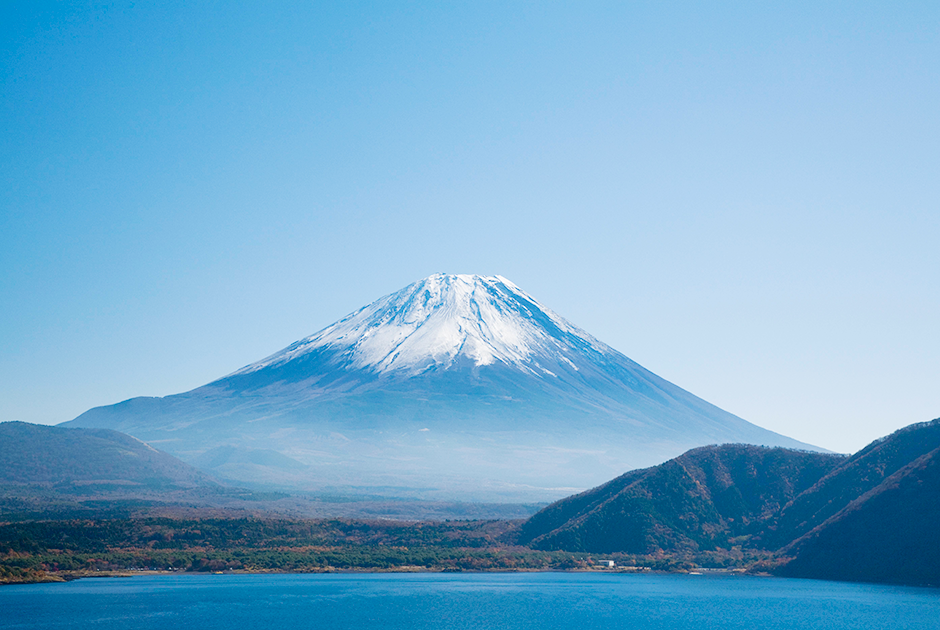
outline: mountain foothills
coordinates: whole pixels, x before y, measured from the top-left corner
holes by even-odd
[[[940,424],[940,420],[913,425],[875,442],[851,457],[735,444],[698,448],[659,466],[628,473],[596,488],[555,503],[533,516],[520,528],[519,541],[536,549],[652,555],[691,555],[708,552],[731,558],[748,551],[768,553],[766,566],[781,575],[815,578],[940,585]]]
[[[777,575],[940,586],[940,419],[902,429],[850,457],[780,448],[733,444],[697,448],[661,465],[629,472],[597,488],[552,504],[527,520],[474,520],[413,522],[378,501],[371,519],[299,519],[301,503],[258,503],[254,512],[243,509],[250,500],[216,484],[192,468],[131,438],[111,431],[41,427],[19,423],[0,423],[0,490],[6,502],[35,500],[38,491],[52,508],[32,516],[16,515],[0,500],[0,583],[65,579],[136,567],[193,571],[321,571],[341,569],[403,570],[596,569],[614,560],[619,570],[689,570],[695,567],[773,572]],[[97,504],[99,513],[62,516],[62,504],[71,498],[73,510]],[[115,498],[136,499],[135,510],[115,509]],[[175,511],[140,509],[147,502],[176,506]]]
[[[224,478],[307,490],[338,489],[424,498],[443,497],[476,500],[542,500],[559,498],[578,488],[590,487],[627,469],[656,464],[696,446],[732,442],[815,449],[749,423],[706,402],[655,375],[559,316],[505,278],[438,274],[382,298],[269,357],[192,391],[162,398],[137,398],[86,412],[66,425],[74,427],[109,428],[130,434]]]
[[[767,520],[841,463],[845,456],[734,444],[697,448],[659,466],[629,472],[597,488],[553,504],[532,517],[522,528],[520,541],[542,549],[645,554],[731,547],[765,528]]]
[[[248,489],[219,481],[173,456],[155,449],[135,438],[112,430],[41,426],[18,422],[0,423],[0,522],[40,519],[98,518],[215,515],[233,518],[263,514],[272,517],[312,517],[379,518],[405,521],[459,519],[511,519],[528,517],[538,509],[538,505],[470,503],[389,499],[379,496],[309,496]],[[220,457],[236,459],[243,455],[235,450],[219,452]]]
[[[778,552],[783,558],[791,558],[779,570],[780,575],[829,579],[940,585],[940,435],[940,418],[930,423],[911,426],[869,446],[821,481],[782,514],[780,527],[782,531],[799,522],[792,535],[806,532]]]

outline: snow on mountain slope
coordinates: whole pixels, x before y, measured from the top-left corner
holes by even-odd
[[[609,353],[611,349],[551,311],[511,282],[500,276],[454,275],[436,274],[380,299],[321,331],[263,360],[236,371],[233,377],[280,365],[325,347],[339,350],[350,357],[351,367],[385,373],[398,371],[414,375],[435,367],[450,368],[463,357],[477,367],[500,363],[517,367],[540,377],[554,374],[539,366],[538,357],[562,361],[577,369],[574,339],[600,353]]]
[[[388,295],[281,351],[194,390],[161,398],[138,398],[90,410],[69,423],[73,426],[112,428],[138,437],[192,462],[204,461],[204,453],[228,446],[250,455],[253,449],[268,456],[274,451],[307,467],[266,470],[264,481],[296,487],[393,487],[427,497],[542,500],[563,497],[570,489],[592,486],[632,468],[657,464],[696,446],[729,442],[813,448],[752,424],[701,399],[649,371],[554,313],[505,278],[436,274]],[[257,480],[258,466],[229,474],[241,482]]]

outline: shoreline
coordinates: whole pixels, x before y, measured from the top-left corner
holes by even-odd
[[[299,571],[273,569],[269,570],[180,571],[150,569],[102,571],[68,571],[46,572],[31,579],[1,581],[0,587],[22,584],[63,583],[84,579],[99,579],[130,578],[142,576],[161,576],[178,575],[197,576],[204,575],[302,575],[325,574],[366,574],[417,573],[440,574],[470,573],[474,574],[493,573],[586,573],[636,575],[736,575],[758,577],[773,577],[767,572],[750,572],[745,569],[724,569],[698,568],[690,570],[654,570],[649,567],[577,568],[568,569],[550,568],[504,568],[470,569],[439,568],[422,566],[402,566],[391,568],[348,568],[328,567],[323,569]]]

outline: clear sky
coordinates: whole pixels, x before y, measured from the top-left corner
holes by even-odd
[[[0,419],[57,424],[93,407],[140,395],[167,395],[197,387],[313,333],[362,305],[434,272],[503,274],[557,312],[663,377],[751,422],[833,450],[851,451],[899,427],[940,415],[940,2],[548,2],[476,2],[158,3],[2,3],[0,16]]]

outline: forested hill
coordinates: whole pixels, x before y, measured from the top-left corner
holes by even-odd
[[[824,523],[851,503],[881,485],[885,480],[921,457],[940,447],[940,419],[930,422],[910,425],[886,437],[875,441],[848,459],[784,508],[768,529],[764,543],[768,547],[778,548],[786,545]]]
[[[940,586],[940,419],[931,422],[911,426],[874,443],[856,455],[787,509],[781,519],[781,529],[801,519],[793,517],[796,512],[807,515],[808,521],[788,531],[795,533],[806,532],[777,553],[785,560],[777,572],[787,576],[931,585]]]
[[[758,533],[766,520],[844,461],[844,456],[785,449],[732,444],[697,448],[661,465],[628,473],[600,487],[555,503],[535,515],[523,525],[520,541],[540,549],[645,554],[666,551],[691,551],[731,546],[736,538]]]
[[[552,504],[528,520],[521,528],[520,541],[539,549],[608,553],[683,554],[707,551],[730,553],[746,549],[774,555],[767,567],[783,575],[817,578],[940,585],[940,441],[940,419],[910,426],[877,441],[850,457],[739,445],[701,447],[656,467],[633,471],[592,490]]]

